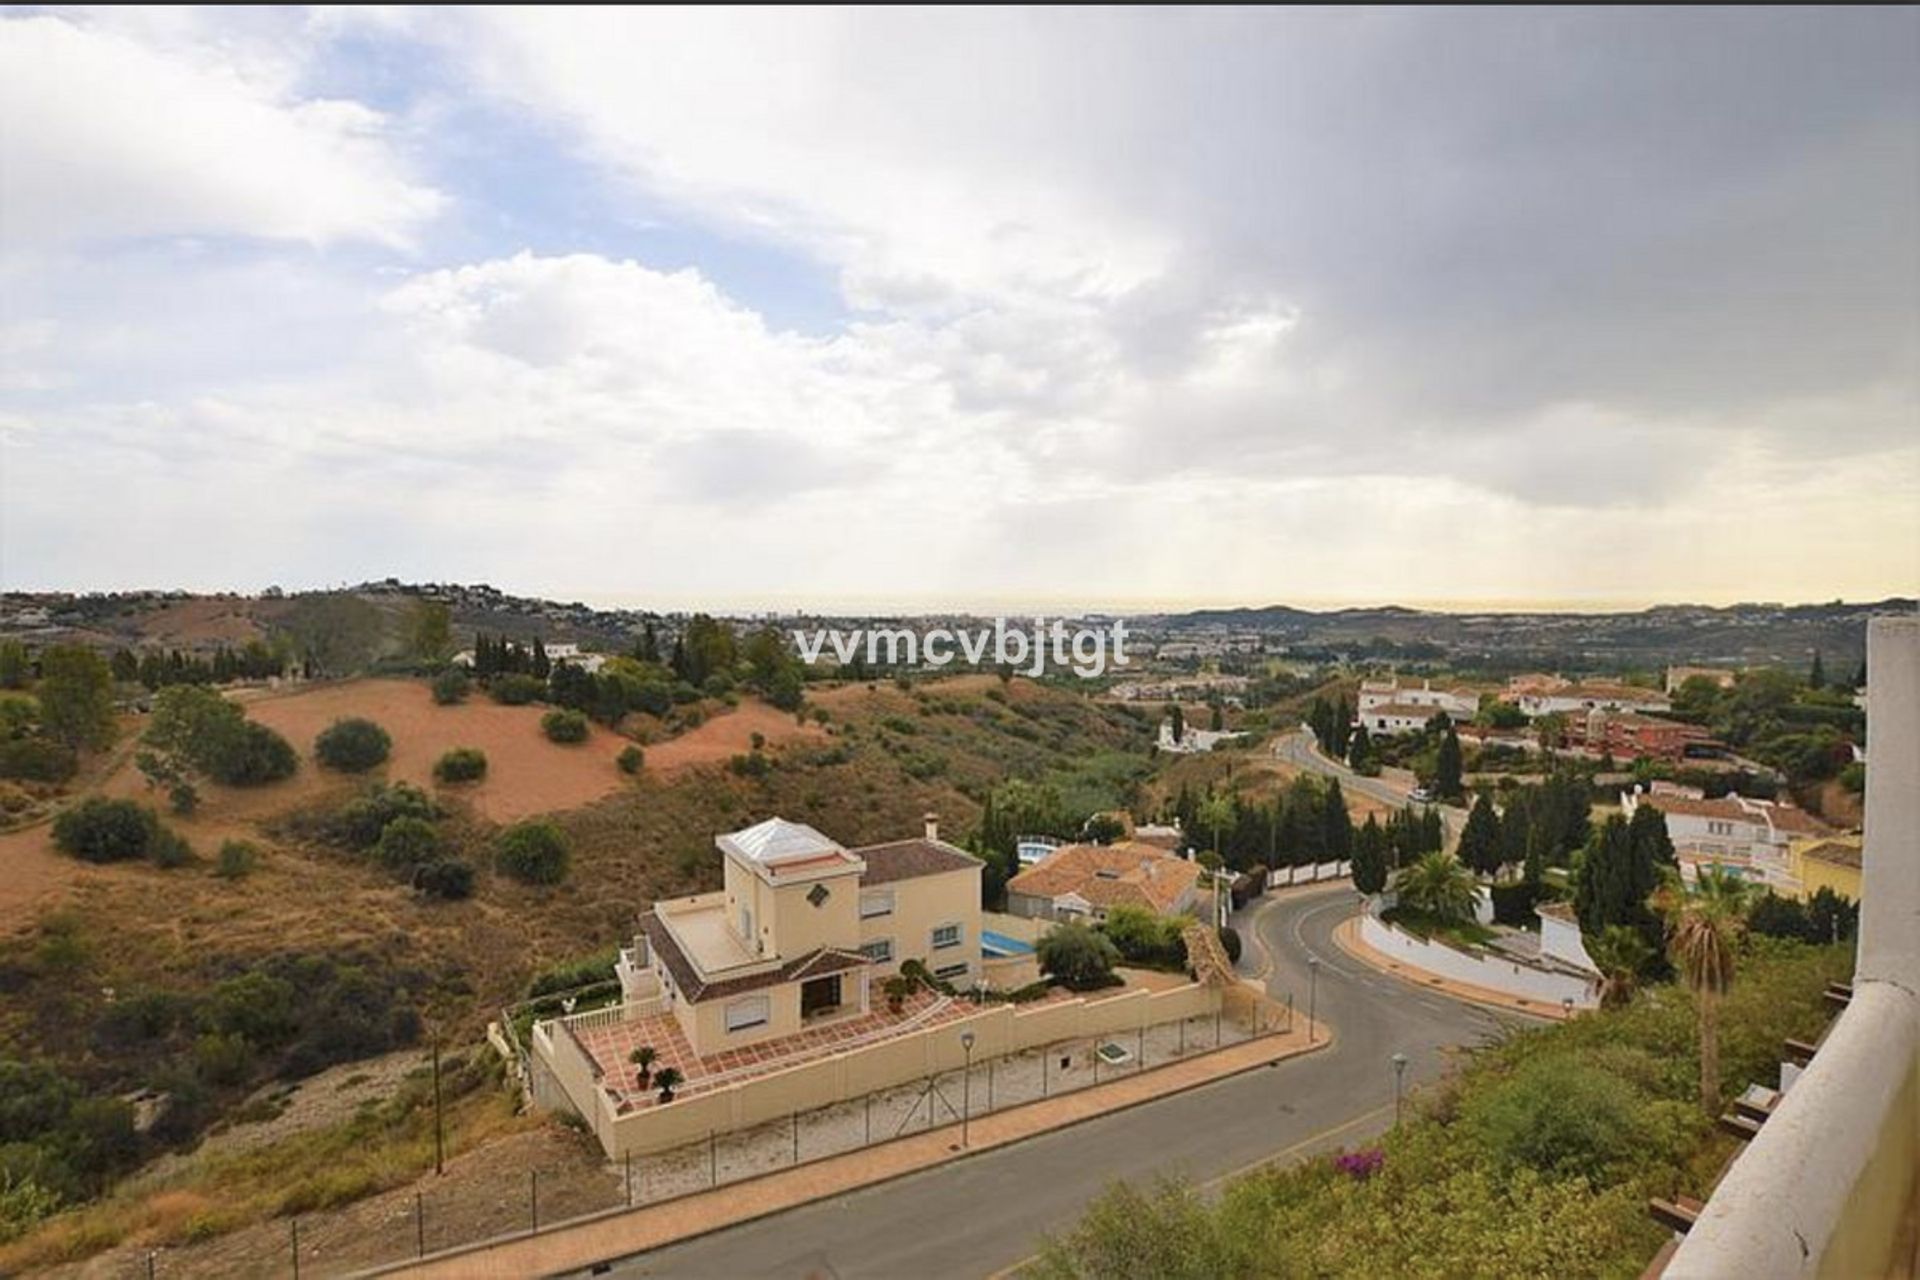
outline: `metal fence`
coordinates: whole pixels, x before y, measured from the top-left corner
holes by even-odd
[[[586,1217],[664,1202],[946,1126],[960,1126],[951,1143],[956,1150],[968,1140],[972,1122],[995,1112],[1089,1088],[1264,1035],[1292,1030],[1292,1009],[1256,1004],[1246,1015],[1213,1014],[1031,1049],[871,1092],[859,1098],[789,1115],[748,1129],[719,1133],[668,1151],[597,1164],[574,1159],[495,1177],[484,1186],[382,1193],[335,1214],[288,1218],[279,1274],[306,1277],[341,1275],[398,1264],[462,1245],[562,1227]],[[189,1250],[157,1250],[143,1256],[139,1276],[213,1275],[229,1269]]]

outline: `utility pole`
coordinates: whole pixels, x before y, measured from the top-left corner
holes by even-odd
[[[435,1169],[436,1177],[444,1174],[444,1138],[443,1099],[441,1085],[439,1044],[437,1040],[432,1044],[432,1074],[434,1113]]]

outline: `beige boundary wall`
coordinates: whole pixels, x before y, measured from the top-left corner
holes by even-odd
[[[568,1103],[585,1117],[610,1157],[657,1152],[801,1112],[855,1099],[870,1092],[962,1068],[967,1058],[959,1037],[964,1030],[974,1032],[973,1061],[978,1063],[1047,1045],[1114,1034],[1213,1014],[1225,1006],[1231,1011],[1251,1012],[1251,994],[1191,984],[1165,991],[1133,990],[1100,999],[1080,998],[1031,1006],[992,1004],[970,1017],[754,1078],[620,1115],[594,1078],[590,1064],[562,1027],[542,1022],[534,1030],[538,1052],[547,1059]]]

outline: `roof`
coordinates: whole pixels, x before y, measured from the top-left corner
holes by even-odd
[[[1178,858],[1155,846],[1137,841],[1126,841],[1106,846],[1078,844],[1061,847],[1037,864],[1009,880],[1008,891],[1051,900],[1074,893],[1095,907],[1106,908],[1119,905],[1139,905],[1163,914],[1175,910],[1200,879],[1199,864]]]
[[[687,1001],[696,1003],[850,970],[870,963],[867,957],[859,953],[828,947],[815,948],[774,968],[709,983],[703,979],[655,912],[650,910],[641,917],[641,928],[653,953],[668,970],[678,991]]]
[[[843,847],[811,826],[773,817],[751,827],[716,837],[715,843],[724,852],[763,869],[770,875],[779,870],[813,870],[853,860]]]
[[[1641,801],[1651,804],[1663,813],[1743,822],[1758,825],[1769,825],[1781,832],[1798,835],[1823,835],[1833,829],[1814,816],[1796,807],[1730,796],[1718,799],[1702,799],[1658,793],[1649,793],[1638,797]]]
[[[1593,682],[1572,685],[1523,695],[1553,699],[1588,701],[1607,701],[1655,705],[1671,705],[1668,695],[1655,689],[1611,683]]]
[[[1803,857],[1837,866],[1859,870],[1862,866],[1862,844],[1857,840],[1825,840],[1812,845],[1801,852]]]
[[[1370,707],[1356,714],[1367,716],[1395,716],[1419,719],[1423,722],[1443,713],[1442,709],[1429,705],[1421,705],[1397,703],[1386,703]]]
[[[979,869],[983,864],[979,859],[943,841],[915,838],[856,848],[849,852],[867,862],[866,870],[861,877],[863,887],[956,871]]]

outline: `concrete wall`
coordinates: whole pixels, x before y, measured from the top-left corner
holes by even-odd
[[[859,881],[852,873],[780,886],[774,890],[775,929],[779,946],[778,954],[784,959],[792,959],[820,947],[855,948],[861,935],[861,924],[858,913]],[[817,889],[826,889],[826,896],[816,907],[808,897]]]
[[[1597,1004],[1597,985],[1573,976],[1534,969],[1502,957],[1470,954],[1441,942],[1419,938],[1385,923],[1369,912],[1361,916],[1361,938],[1367,945],[1394,960],[1434,975],[1553,1006],[1571,998],[1577,1008],[1591,1008]]]
[[[1868,629],[1869,748],[1861,921],[1853,997],[1812,1060],[1720,1184],[1667,1267],[1668,1277],[1883,1275],[1896,1269],[1893,1255],[1904,1218],[1912,1212],[1920,1163],[1920,617],[1873,618]]]
[[[1221,1006],[1221,992],[1194,984],[1165,991],[1134,990],[1102,999],[1079,998],[1036,1006],[988,1005],[968,1019],[875,1043],[827,1058],[618,1115],[590,1082],[567,1080],[569,1095],[577,1087],[588,1087],[582,1111],[599,1110],[595,1130],[610,1156],[660,1151],[786,1115],[860,1097],[867,1092],[962,1068],[966,1055],[959,1038],[963,1030],[975,1032],[974,1062],[1062,1042],[1086,1039],[1214,1013]]]

